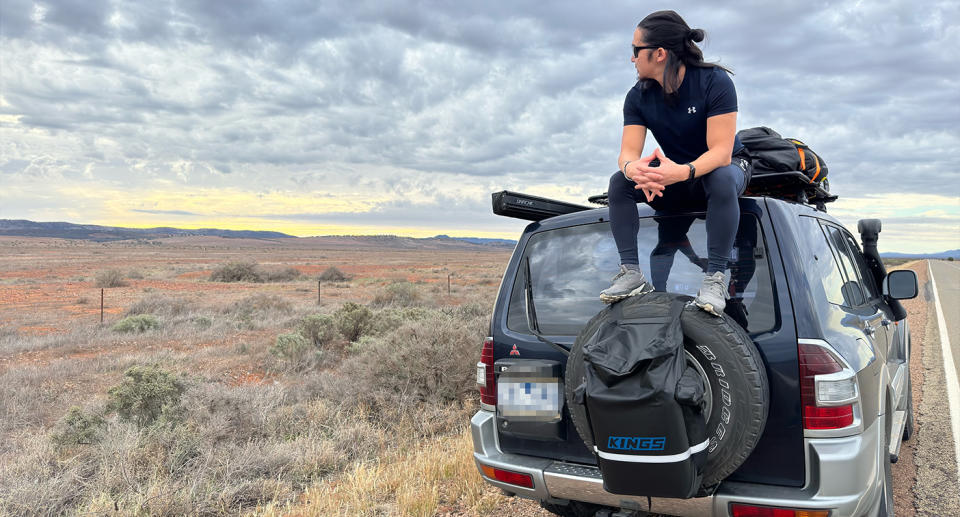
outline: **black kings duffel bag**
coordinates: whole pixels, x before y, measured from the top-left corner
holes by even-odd
[[[686,306],[681,317],[684,339],[684,353],[686,360],[685,379],[677,393],[683,393],[690,388],[682,386],[692,379],[690,367],[696,369],[700,376],[695,382],[705,391],[703,412],[709,442],[700,491],[696,496],[709,494],[723,480],[740,467],[754,449],[763,433],[769,402],[769,390],[762,357],[748,334],[728,315],[718,318],[695,307]],[[596,340],[601,327],[609,328],[612,321],[667,316],[675,299],[691,300],[691,297],[658,291],[639,296],[633,296],[603,309],[586,324],[575,340],[566,365],[564,391],[572,422],[589,450],[597,452],[594,434],[585,402],[587,370],[594,367],[584,359],[586,344]],[[647,495],[647,488],[655,489],[658,483],[646,486],[638,482],[626,487],[625,493]],[[604,453],[620,453],[608,447],[603,449]],[[681,394],[683,400],[692,400],[696,397]],[[614,447],[624,447],[623,443],[614,442]],[[638,448],[652,445],[637,443]]]
[[[615,494],[686,498],[694,496],[700,488],[708,441],[705,421],[702,413],[704,390],[700,376],[686,363],[680,318],[686,300],[674,295],[671,302],[635,306],[628,319],[623,316],[623,301],[611,306],[612,315],[583,346],[586,379],[581,392],[593,438],[594,450],[602,474],[604,489]]]

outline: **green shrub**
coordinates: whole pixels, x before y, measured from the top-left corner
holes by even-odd
[[[389,285],[374,297],[372,304],[376,306],[395,305],[406,307],[416,304],[421,300],[421,294],[419,289],[415,284],[408,282],[398,282]]]
[[[312,314],[304,317],[298,325],[298,331],[309,343],[321,347],[330,343],[338,336],[338,330],[336,324],[332,316],[324,314]]]
[[[192,320],[199,330],[205,330],[211,327],[213,323],[212,319],[208,317],[204,316],[196,317]]]
[[[106,270],[97,272],[95,276],[96,286],[98,287],[105,288],[122,287],[128,285],[124,280],[125,276],[123,272],[117,269]]]
[[[225,282],[264,282],[263,275],[255,261],[237,261],[223,264],[219,266],[212,271],[209,279],[212,281]]]
[[[405,321],[415,321],[425,319],[431,317],[436,313],[433,310],[421,307],[404,307],[398,311],[398,314],[401,319]]]
[[[142,427],[151,425],[163,416],[175,421],[181,395],[185,390],[184,384],[172,373],[155,366],[132,366],[125,371],[122,383],[111,388],[108,392],[107,412],[116,412],[122,419],[133,422]]]
[[[89,414],[77,406],[73,406],[68,411],[66,415],[55,425],[52,438],[55,444],[62,446],[69,446],[95,443],[100,438],[99,434],[105,423],[103,418],[95,414]]]
[[[457,308],[457,313],[463,317],[467,318],[478,317],[484,317],[489,318],[492,313],[492,306],[485,303],[483,304],[474,302],[462,305]]]
[[[422,307],[390,307],[378,310],[374,315],[372,325],[370,332],[377,335],[383,335],[392,331],[402,326],[405,322],[422,320],[434,316],[438,311]]]
[[[477,343],[482,342],[488,321],[487,317],[466,317],[434,311],[432,315],[416,321],[406,321],[399,327],[381,336],[371,339],[362,338],[348,348],[352,352],[340,366],[340,370],[354,372],[349,376],[326,375],[321,377],[320,388],[324,398],[344,404],[364,404],[375,412],[386,411],[386,416],[393,407],[408,411],[418,411],[426,405],[433,407],[445,404],[460,403],[476,395],[476,387],[471,365],[475,364]]]
[[[325,282],[342,282],[347,281],[351,279],[351,277],[344,273],[336,267],[333,266],[329,267],[319,275],[318,280]]]
[[[123,333],[132,333],[130,332],[140,333],[154,329],[159,328],[159,322],[155,316],[148,314],[142,314],[125,317],[112,326],[112,330]]]
[[[255,315],[261,316],[270,312],[289,312],[292,308],[292,304],[280,296],[273,294],[265,294],[262,293],[249,296],[233,303],[224,310],[224,312],[247,317]]]
[[[149,294],[136,302],[127,309],[125,315],[130,316],[130,315],[151,314],[155,315],[160,314],[171,316],[178,316],[191,310],[191,302],[185,298],[173,297],[157,294]]]
[[[293,267],[287,267],[282,269],[262,271],[261,275],[264,281],[269,282],[285,282],[295,280],[301,277],[302,273],[297,269]]]
[[[276,320],[277,316],[290,313],[293,305],[287,300],[275,294],[260,294],[253,295],[237,301],[224,308],[222,313],[233,317],[238,328],[253,329],[261,328],[272,321]]]
[[[343,337],[349,341],[356,341],[359,337],[373,329],[374,323],[374,319],[372,311],[366,307],[353,302],[347,302],[333,314],[338,330]]]
[[[270,353],[290,363],[294,368],[299,369],[311,366],[319,356],[319,350],[313,345],[302,335],[298,333],[279,334],[276,339],[276,343],[270,348]]]

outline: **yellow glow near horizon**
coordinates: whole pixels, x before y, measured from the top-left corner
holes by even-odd
[[[92,187],[83,184],[63,185],[46,188],[39,185],[28,187],[12,185],[0,194],[0,205],[6,199],[36,199],[35,209],[21,215],[28,219],[139,228],[168,226],[186,229],[214,228],[232,230],[276,231],[300,237],[323,235],[380,235],[389,234],[413,237],[428,237],[443,234],[453,237],[469,237],[517,239],[527,222],[497,218],[488,231],[483,224],[459,229],[441,215],[427,225],[411,226],[384,218],[360,221],[352,217],[340,225],[328,220],[316,221],[311,219],[326,214],[367,214],[388,201],[397,200],[396,196],[384,194],[372,198],[369,193],[349,192],[300,192],[282,191],[256,192],[234,188],[192,188],[185,191],[183,186],[159,179],[153,183],[153,188],[135,189]],[[886,195],[843,198],[827,206],[828,213],[838,218],[856,235],[856,220],[863,218],[879,218],[885,222],[879,242],[882,251],[927,253],[960,248],[960,200],[953,196],[931,194]],[[478,188],[467,188],[460,194],[475,196],[482,194]],[[422,195],[417,202],[432,203],[432,199]]]
[[[128,221],[92,220],[84,223],[106,226],[119,226],[129,228],[171,227],[188,230],[211,229],[245,231],[268,231],[279,232],[299,237],[360,235],[393,235],[405,237],[422,238],[432,237],[442,234],[451,237],[469,237],[516,240],[520,234],[520,230],[507,232],[485,231],[473,230],[465,232],[440,228],[433,229],[427,228],[378,225],[340,225],[297,223],[296,222],[262,219],[253,220],[231,219],[205,220],[199,223],[170,222],[132,223]]]
[[[131,192],[120,190],[88,189],[76,187],[61,187],[57,193],[76,201],[75,206],[96,203],[97,211],[88,206],[83,210],[96,215],[79,217],[73,222],[133,228],[174,227],[184,229],[212,228],[230,230],[274,231],[301,237],[325,235],[382,235],[386,234],[422,238],[443,234],[453,237],[468,237],[517,239],[518,232],[472,230],[462,231],[444,226],[440,217],[435,227],[414,227],[392,224],[388,220],[381,224],[369,224],[298,221],[296,217],[302,214],[317,216],[327,213],[367,213],[381,203],[395,199],[389,196],[374,198],[365,193],[347,193],[331,196],[325,193],[269,192],[261,193],[232,189],[196,189],[186,193],[162,190]]]

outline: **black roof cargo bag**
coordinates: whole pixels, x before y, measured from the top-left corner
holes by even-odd
[[[828,167],[821,157],[800,140],[782,138],[780,134],[767,127],[755,127],[738,131],[737,136],[749,153],[753,166],[753,175],[746,189],[746,195],[767,196],[813,204],[822,210],[825,203],[836,200],[837,196],[830,195],[827,178]]]

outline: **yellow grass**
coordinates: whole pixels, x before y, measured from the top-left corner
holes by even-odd
[[[360,464],[338,477],[320,482],[309,488],[298,503],[259,509],[257,513],[270,516],[371,516],[394,515],[408,517],[425,517],[451,511],[473,515],[490,515],[507,499],[488,487],[481,479],[472,457],[472,444],[469,429],[458,433],[430,440],[413,449],[388,452],[379,461]]]

